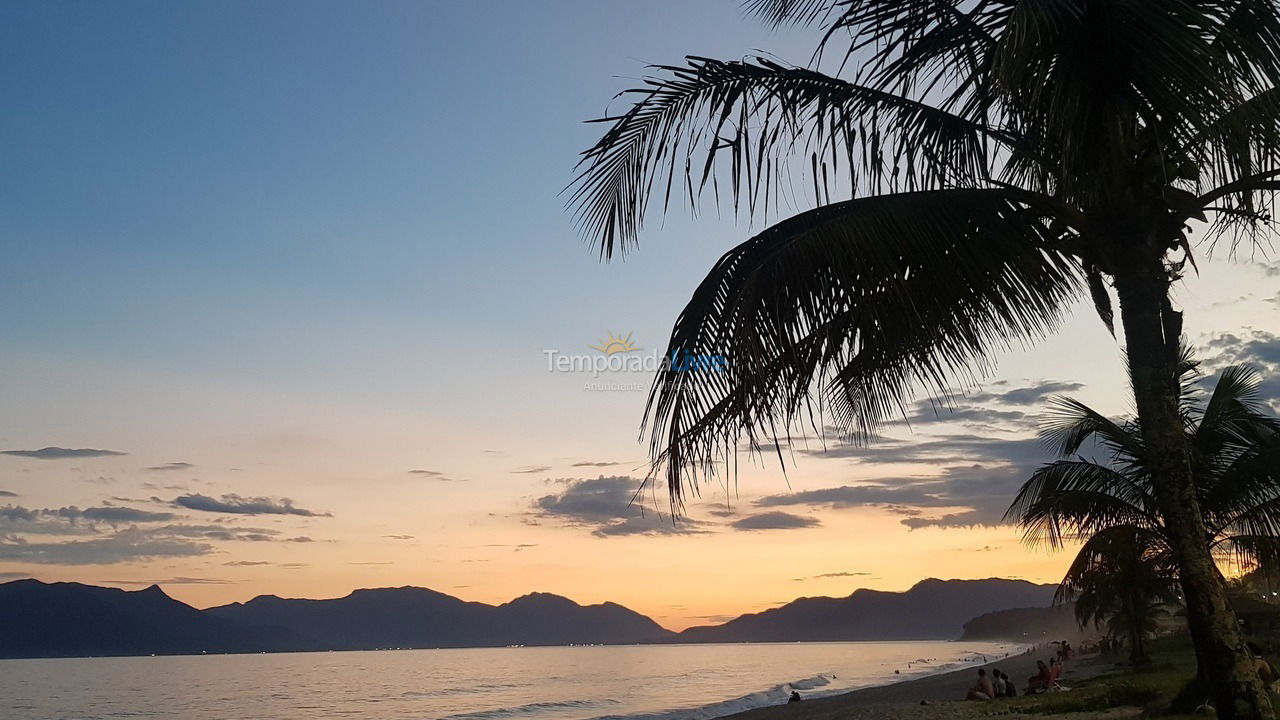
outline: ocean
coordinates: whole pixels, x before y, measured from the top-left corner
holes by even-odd
[[[981,657],[994,658],[1021,650],[1009,644],[942,642],[866,642],[858,643],[789,643],[460,649],[160,657],[0,660],[0,715],[8,720],[126,718],[180,718],[184,720],[303,720],[356,717],[367,720],[589,720],[606,717],[633,720],[705,720],[754,707],[785,702],[793,689],[810,698],[954,669]]]

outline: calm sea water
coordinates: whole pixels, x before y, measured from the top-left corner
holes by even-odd
[[[883,642],[468,649],[218,656],[111,658],[0,661],[0,716],[10,720],[69,718],[180,718],[187,720],[358,718],[373,720],[581,720],[622,717],[650,720],[703,720],[752,707],[783,702],[794,688],[809,697],[933,673],[963,665],[981,654],[994,658],[1017,650],[1013,646],[993,643]]]

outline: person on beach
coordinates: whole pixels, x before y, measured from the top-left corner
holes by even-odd
[[[992,683],[993,687],[993,697],[997,698],[1006,696],[1007,690],[1007,685],[1002,672],[997,669],[992,669],[992,673],[993,679]]]
[[[1028,680],[1028,686],[1025,694],[1032,694],[1048,690],[1052,681],[1052,675],[1050,669],[1043,660],[1037,660],[1037,674],[1032,676]]]
[[[978,680],[976,685],[969,690],[966,700],[990,701],[995,696],[993,684],[991,680],[987,675],[985,669],[980,668],[978,671]]]
[[[1005,683],[1006,688],[1005,697],[1017,697],[1018,693],[1016,685],[1008,675],[1001,672],[1001,676]]]

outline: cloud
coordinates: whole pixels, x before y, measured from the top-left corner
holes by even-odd
[[[810,580],[815,579],[827,579],[857,577],[868,577],[873,574],[869,572],[854,572],[843,571],[837,572],[824,573],[812,576],[808,578],[797,578],[796,581]]]
[[[177,576],[165,579],[152,581],[132,580],[106,580],[98,581],[104,584],[144,586],[157,585],[221,585],[230,584],[234,581],[212,578],[205,578]]]
[[[54,509],[48,508],[32,509],[20,506],[7,505],[0,508],[0,532],[26,534],[77,535],[97,533],[97,523],[113,526],[137,523],[162,522],[172,519],[175,515],[161,512],[154,512],[119,506],[108,506],[81,508],[73,506]]]
[[[142,488],[153,491],[170,491],[185,492],[189,490],[189,486],[185,484],[163,484],[147,482],[141,485]]]
[[[199,511],[218,513],[253,515],[273,514],[278,515],[295,515],[309,517],[329,517],[330,513],[319,513],[294,506],[292,500],[288,498],[273,499],[266,497],[245,497],[235,494],[225,494],[219,499],[200,494],[189,494],[174,498],[173,505]]]
[[[459,479],[448,476],[441,472],[432,470],[420,469],[409,470],[408,473],[430,479],[437,480],[443,482],[454,482],[456,481],[465,482],[465,479]]]
[[[270,565],[271,563],[267,561],[249,561],[242,560],[238,561],[231,561],[222,563],[224,566],[239,567],[259,566]]]
[[[630,535],[669,535],[695,532],[696,523],[686,519],[677,521],[662,513],[644,511],[640,502],[633,502],[642,484],[638,479],[626,476],[601,476],[594,479],[566,479],[563,491],[538,498],[532,503],[535,514],[542,518],[559,520],[570,526],[593,527],[592,533],[598,537]]]
[[[580,462],[576,462],[571,465],[573,467],[609,467],[627,464],[625,461],[582,461]]]
[[[308,536],[296,536],[294,537],[286,538],[284,542],[301,543],[312,543],[317,541]]]
[[[153,535],[201,539],[213,541],[244,542],[270,542],[279,540],[280,531],[268,528],[246,527],[227,525],[172,524],[149,530]]]
[[[1222,333],[1214,336],[1205,344],[1206,364],[1216,367],[1232,363],[1248,363],[1270,368],[1280,364],[1280,337],[1270,332],[1251,329],[1239,335],[1232,333]]]
[[[18,494],[13,492],[4,490],[0,490],[0,497],[18,497]]]
[[[83,565],[104,565],[169,557],[188,557],[204,555],[212,551],[214,542],[289,542],[278,529],[239,526],[231,523],[192,524],[168,522],[178,517],[172,513],[109,505],[81,508],[75,506],[37,509],[8,505],[0,508],[0,560],[50,564]],[[53,540],[34,541],[43,536],[63,536]]]
[[[396,540],[411,540],[416,538],[412,535],[398,534],[394,534],[392,535],[385,535],[382,537]]]
[[[737,616],[733,615],[719,614],[713,614],[709,615],[704,615],[692,616],[692,619],[702,620],[710,623],[721,624],[727,622],[736,618]]]
[[[971,509],[962,512],[942,515],[937,517],[912,517],[904,518],[900,523],[912,529],[919,529],[928,527],[949,528],[967,528],[999,525],[1002,518],[995,517],[983,510]]]
[[[545,472],[551,470],[550,466],[526,466],[521,468],[511,471],[512,474],[536,474]]]
[[[162,522],[170,520],[175,517],[172,513],[147,511],[128,507],[116,506],[91,507],[82,509],[73,506],[47,512],[73,520],[86,520],[92,522],[100,522],[111,525],[130,523]]]
[[[1261,271],[1264,276],[1269,278],[1280,277],[1280,262],[1267,262],[1254,260],[1247,263]]]
[[[1275,411],[1280,413],[1280,336],[1266,331],[1249,329],[1241,334],[1223,333],[1211,336],[1202,349],[1203,368],[1209,374],[1204,387],[1211,387],[1224,368],[1233,364],[1248,364],[1261,373],[1261,384],[1258,395]]]
[[[126,455],[126,453],[117,451],[85,448],[75,449],[56,447],[51,446],[35,450],[12,450],[0,451],[0,454],[46,460],[55,459],[84,458]]]
[[[1010,388],[1008,381],[998,381],[990,384],[986,390],[968,394],[956,394],[936,399],[926,399],[915,402],[906,419],[913,427],[926,426],[932,423],[956,423],[975,428],[1020,432],[1035,428],[1034,416],[1040,412],[1050,397],[1079,391],[1085,386],[1081,383],[1050,380],[1042,380]]]
[[[934,470],[904,477],[886,473],[873,481],[762,498],[757,504],[762,507],[804,505],[834,508],[879,507],[900,515],[902,524],[909,528],[993,526],[1003,524],[1003,515],[1016,491],[1037,467],[1054,458],[1037,437],[1030,436],[1049,397],[1075,392],[1083,387],[1082,383],[1040,380],[1014,384],[997,380],[981,392],[915,402],[908,413],[907,422],[921,434],[909,440],[880,437],[868,445],[845,443],[798,451],[809,457],[847,460],[860,467],[874,469],[880,466],[929,466]],[[952,430],[957,425],[964,427],[962,433]]]
[[[191,463],[185,462],[171,462],[165,464],[143,468],[144,470],[156,472],[177,471],[190,469],[194,467]]]
[[[971,403],[997,402],[1009,405],[1038,406],[1043,404],[1050,396],[1074,392],[1077,392],[1085,387],[1082,383],[1045,380],[1032,385],[1006,390],[988,391],[966,397]],[[996,383],[991,387],[1002,387],[1004,383]]]
[[[926,399],[915,404],[915,411],[907,420],[913,427],[934,422],[944,423],[948,422],[986,426],[1016,426],[1020,428],[1029,425],[1029,413],[1019,410],[1002,410],[997,408],[962,405],[938,405]]]
[[[797,529],[817,527],[821,524],[817,518],[806,516],[797,515],[781,511],[771,511],[742,518],[732,523],[732,527],[739,530],[768,530]]]
[[[851,459],[861,465],[874,464],[927,464],[942,467],[957,464],[987,463],[994,464],[1023,464],[1030,462],[1038,464],[1049,459],[1047,452],[1038,438],[1007,438],[975,433],[951,433],[926,436],[914,442],[895,440],[877,441],[865,446],[844,443],[821,450],[803,450],[802,454],[815,457]]]
[[[880,478],[870,482],[767,496],[755,502],[758,507],[821,506],[837,509],[876,507],[903,515],[902,524],[913,529],[928,527],[948,528],[1002,525],[1005,511],[1019,488],[1038,466],[1052,459],[1038,438],[1008,439],[977,435],[958,434],[938,436],[914,444],[894,442],[881,446],[862,447],[840,446],[818,454],[823,456],[855,459],[857,465],[925,464],[936,467],[936,474]]]
[[[0,540],[0,559],[8,561],[60,565],[102,565],[167,558],[201,556],[213,551],[213,547],[208,544],[175,539],[157,539],[144,532],[136,531],[124,531],[108,537],[85,540],[33,543],[11,538]]]

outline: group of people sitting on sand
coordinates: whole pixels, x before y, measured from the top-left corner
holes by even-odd
[[[978,683],[970,689],[966,699],[987,701],[1002,697],[1010,697],[1017,696],[1018,692],[1015,683],[1006,675],[998,669],[992,669],[990,676],[984,668],[979,668],[978,673]]]
[[[1013,680],[1001,671],[993,668],[989,676],[985,668],[979,668],[978,673],[978,682],[968,691],[967,700],[989,701],[1003,697],[1016,697],[1019,692]],[[1029,678],[1023,694],[1033,694],[1063,689],[1057,684],[1064,667],[1057,657],[1051,657],[1047,664],[1044,660],[1037,660],[1037,673]]]

